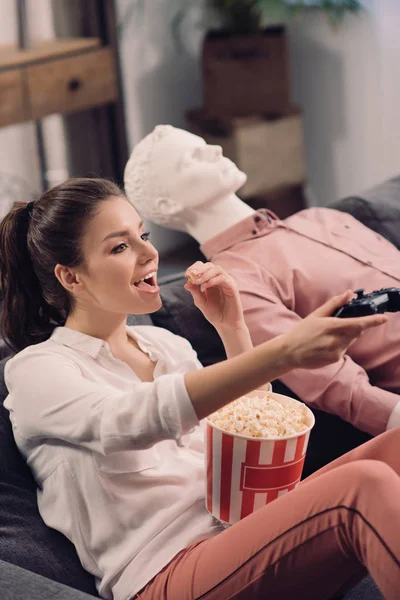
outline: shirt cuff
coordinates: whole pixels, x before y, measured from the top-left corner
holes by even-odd
[[[174,437],[178,446],[182,446],[186,445],[182,439],[185,434],[190,434],[200,423],[186,388],[184,376],[180,374],[176,374],[174,377],[174,389],[175,397],[178,407],[179,423],[174,418],[172,423],[169,425],[171,430],[174,431]]]
[[[400,401],[399,401],[394,408],[389,418],[387,425],[386,430],[392,429],[400,426]]]

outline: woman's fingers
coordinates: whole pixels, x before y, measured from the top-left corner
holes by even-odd
[[[209,263],[205,263],[201,261],[197,261],[187,269],[185,273],[185,278],[186,276],[191,284],[198,285],[199,280],[207,269],[210,267],[208,265],[214,266]]]
[[[200,261],[197,261],[189,267],[188,268],[185,272],[185,277],[188,278],[189,282],[194,285],[196,285],[196,281],[198,277],[202,274],[204,265],[204,263]]]
[[[188,268],[185,274],[191,284],[201,286],[201,289],[206,289],[207,287],[211,287],[222,284],[228,281],[226,272],[222,268],[211,263],[202,263],[198,261]]]
[[[206,280],[206,282],[201,284],[200,287],[201,291],[212,288],[219,287],[223,293],[229,296],[233,295],[235,292],[235,287],[233,281],[224,273],[216,273],[215,275]]]
[[[303,368],[315,368],[338,361],[345,353],[350,345],[356,341],[361,334],[368,329],[379,326],[387,321],[388,317],[383,314],[347,319],[334,318],[323,316],[335,306],[340,305],[340,301],[347,298],[345,293],[340,297],[334,298],[307,317],[292,330],[294,331],[288,333],[289,345],[293,352],[294,364]]]
[[[199,276],[197,280],[198,284],[206,283],[207,282],[212,278],[223,273],[222,269],[213,265],[211,265],[205,269],[203,273]]]
[[[187,282],[184,286],[185,289],[190,292],[193,298],[194,302],[196,306],[202,305],[204,301],[202,295],[203,297],[203,295],[198,286],[189,282]]]
[[[196,280],[196,284],[199,285],[201,290],[217,285],[217,278],[220,284],[224,282],[224,277],[226,280],[226,275],[219,269],[213,266],[208,269]]]
[[[339,308],[351,300],[354,294],[352,290],[348,290],[342,294],[333,297],[326,302],[310,314],[315,316],[326,317],[332,316],[335,310]]]
[[[347,331],[349,335],[353,335],[356,337],[361,334],[364,330],[381,325],[387,321],[387,316],[383,314],[339,319],[332,319],[332,326],[338,331]],[[327,317],[332,316],[333,312],[351,299],[354,295],[351,290],[348,290],[340,295],[333,297],[317,309],[311,313],[312,316],[323,317]]]
[[[339,323],[332,323],[330,318],[327,332],[328,336],[326,340],[332,340],[325,345],[332,358],[329,362],[334,362],[342,357],[350,346],[361,336],[364,331],[372,327],[378,326],[387,321],[386,315],[374,315],[370,316],[348,319],[338,319]]]
[[[375,327],[379,326],[385,323],[388,319],[387,315],[383,314],[379,314],[367,316],[357,317],[342,319],[337,320],[341,322],[334,324],[338,330],[344,330],[353,331],[359,335],[365,330]]]

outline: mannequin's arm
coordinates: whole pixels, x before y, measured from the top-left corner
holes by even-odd
[[[327,412],[335,414],[362,430],[375,435],[383,432],[387,428],[400,424],[399,414],[400,408],[395,409],[399,400],[398,395],[372,385],[366,372],[346,354],[337,362],[315,370],[296,369],[280,376],[281,380],[306,403]],[[298,323],[302,320],[296,313],[286,308],[277,297],[266,291],[268,286],[264,285],[264,296],[257,289],[257,294],[252,291],[244,290],[239,281],[239,287],[246,321],[255,346],[291,330]]]

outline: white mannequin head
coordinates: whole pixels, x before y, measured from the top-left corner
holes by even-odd
[[[134,148],[125,169],[125,190],[128,198],[142,216],[160,225],[186,232],[191,211],[204,205],[212,205],[235,193],[246,181],[246,175],[238,169],[232,161],[223,156],[221,147],[208,145],[203,139],[184,130],[168,125],[159,125]]]

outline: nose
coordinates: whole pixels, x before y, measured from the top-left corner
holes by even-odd
[[[217,159],[221,158],[223,154],[221,146],[213,146],[214,151],[214,155]]]
[[[147,263],[156,261],[158,264],[158,252],[156,248],[148,241],[141,240],[139,259],[139,261],[143,266]]]

